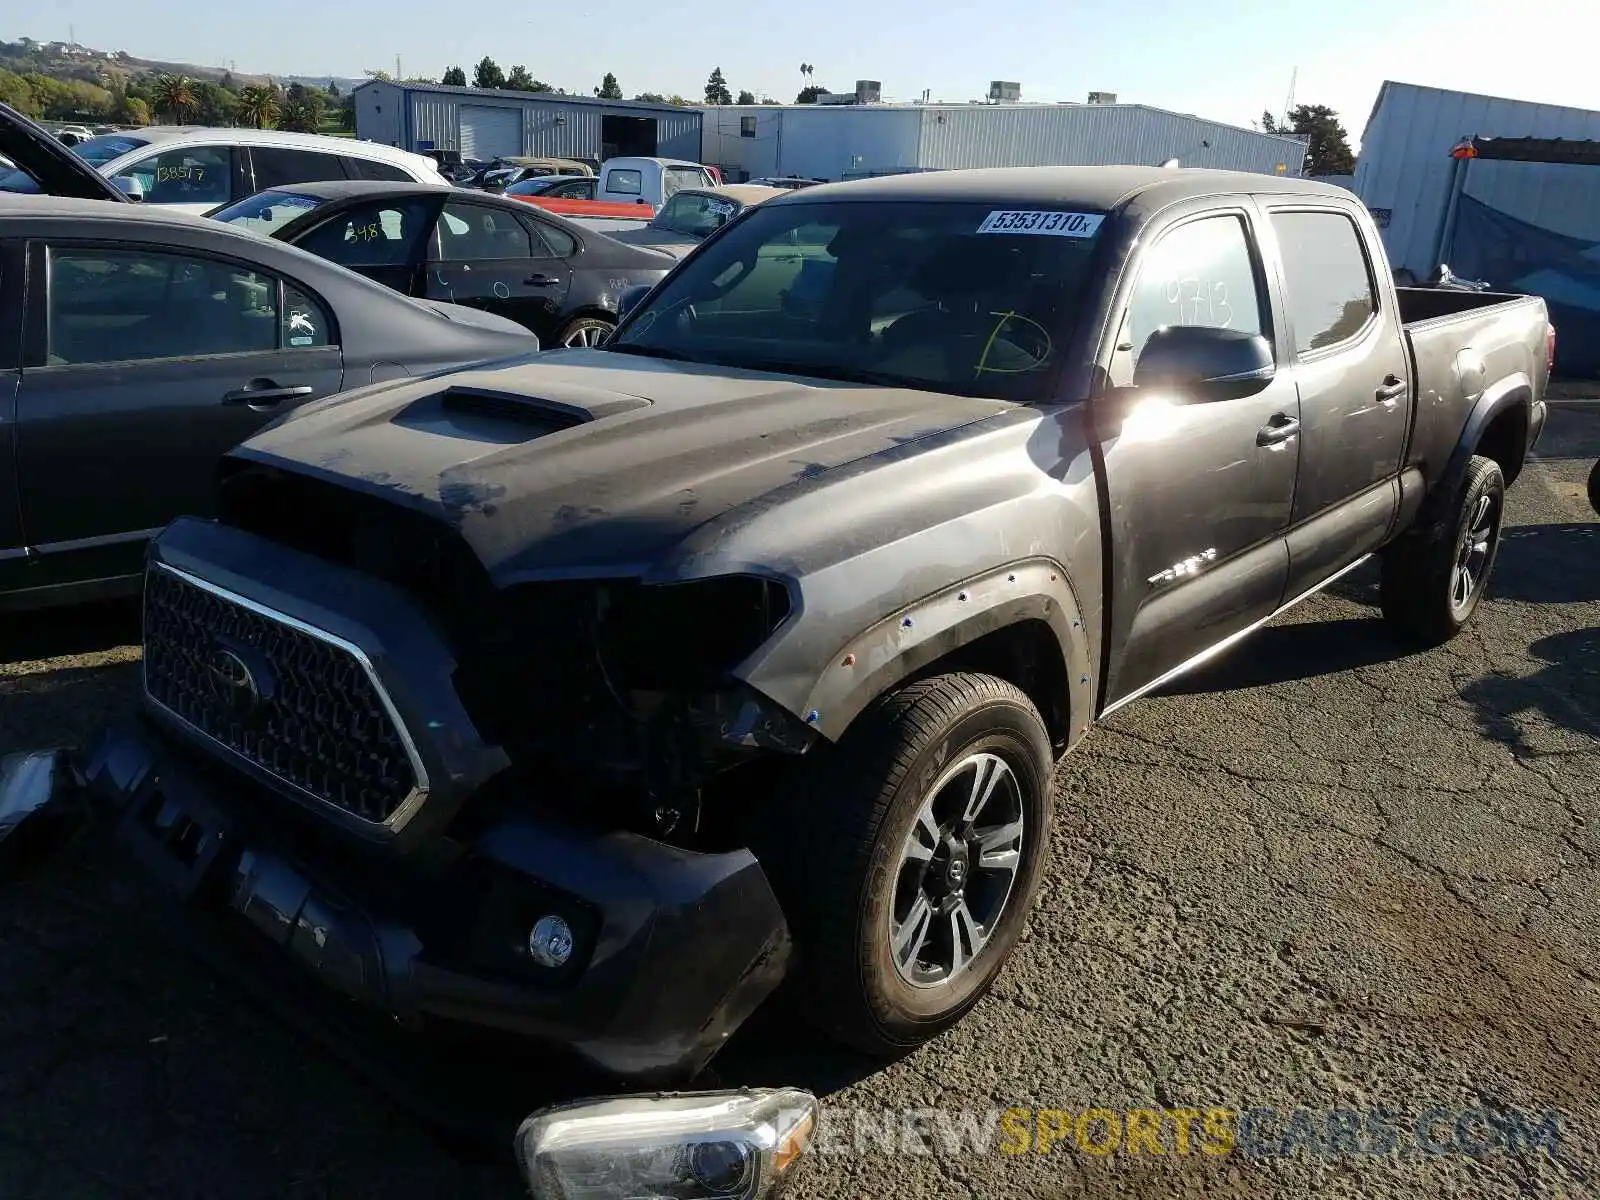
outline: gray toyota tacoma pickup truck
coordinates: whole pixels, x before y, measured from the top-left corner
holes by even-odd
[[[609,343],[366,388],[300,408],[234,450],[219,471],[216,519],[178,519],[153,542],[147,566],[142,708],[79,752],[14,757],[0,793],[0,829],[79,807],[115,815],[120,841],[202,921],[402,1023],[459,1022],[550,1042],[631,1083],[691,1078],[780,985],[817,1027],[872,1054],[897,1055],[947,1029],[987,991],[1018,939],[1048,856],[1054,764],[1101,718],[1212,655],[1375,555],[1385,619],[1423,645],[1449,640],[1480,604],[1499,541],[1505,494],[1542,427],[1553,337],[1541,299],[1395,288],[1372,219],[1349,191],[1298,180],[1173,168],[1039,168],[936,173],[809,188],[755,207],[717,233],[633,306]]]

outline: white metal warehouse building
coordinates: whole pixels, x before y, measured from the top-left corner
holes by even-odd
[[[1469,137],[1600,139],[1600,112],[1385,81],[1362,136],[1354,190],[1378,216],[1391,264],[1425,277],[1450,250],[1439,245],[1458,163],[1451,156],[1452,147]],[[1576,239],[1600,240],[1600,170],[1569,165],[1487,161],[1473,163],[1466,195],[1530,225]]]
[[[1176,157],[1184,165],[1299,176],[1306,149],[1304,142],[1136,104],[884,104],[725,106],[706,109],[700,159],[742,177],[790,176],[830,180],[922,170],[1039,165],[1159,164]]]
[[[502,156],[536,156],[604,159],[622,154],[699,159],[702,115],[694,108],[577,96],[417,84],[400,84],[374,79],[353,90],[357,137],[414,151],[458,150],[464,158],[490,159]]]

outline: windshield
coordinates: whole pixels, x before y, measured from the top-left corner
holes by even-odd
[[[281,228],[289,222],[325,203],[325,199],[292,192],[269,189],[209,214],[213,219],[268,235]]]
[[[106,134],[84,140],[72,147],[73,151],[86,161],[97,167],[101,167],[128,152],[149,144],[148,140],[121,134]]]
[[[1075,326],[1103,214],[1062,211],[1011,212],[988,204],[936,202],[860,202],[802,203],[774,201],[749,211],[722,235],[687,257],[607,343],[608,351],[1020,401],[1043,400],[1042,390]]]
[[[728,221],[741,207],[728,198],[698,192],[680,191],[667,202],[649,226],[653,229],[684,235],[696,239],[704,238]]]

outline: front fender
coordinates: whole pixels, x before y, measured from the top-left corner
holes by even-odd
[[[835,741],[871,702],[925,667],[985,636],[1026,621],[1041,621],[1052,631],[1068,683],[1069,745],[1081,735],[1093,710],[1093,674],[1082,612],[1064,569],[1050,560],[1029,560],[1003,567],[931,594],[883,619],[838,648],[809,692],[806,718],[823,736]]]

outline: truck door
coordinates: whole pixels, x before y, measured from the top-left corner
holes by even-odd
[[[1290,520],[1298,461],[1298,406],[1293,379],[1281,372],[1269,384],[1244,397],[1207,401],[1156,392],[1124,396],[1126,418],[1100,423],[1108,492],[1112,575],[1105,702],[1109,705],[1130,698],[1189,660],[1270,614],[1282,600],[1289,556],[1283,539]],[[1271,292],[1253,236],[1261,218],[1242,201],[1238,208],[1214,207],[1176,216],[1151,233],[1120,320],[1106,372],[1113,387],[1128,387],[1147,337],[1163,326],[1212,325],[1264,336],[1273,343],[1281,365],[1285,355],[1272,318]]]
[[[1387,532],[1399,501],[1398,475],[1410,418],[1409,366],[1392,291],[1377,287],[1377,271],[1353,216],[1337,207],[1307,208],[1303,201],[1292,206],[1268,205],[1270,227],[1278,248],[1288,332],[1292,339],[1302,423],[1301,462],[1294,504],[1289,593],[1298,595],[1377,546]]]

